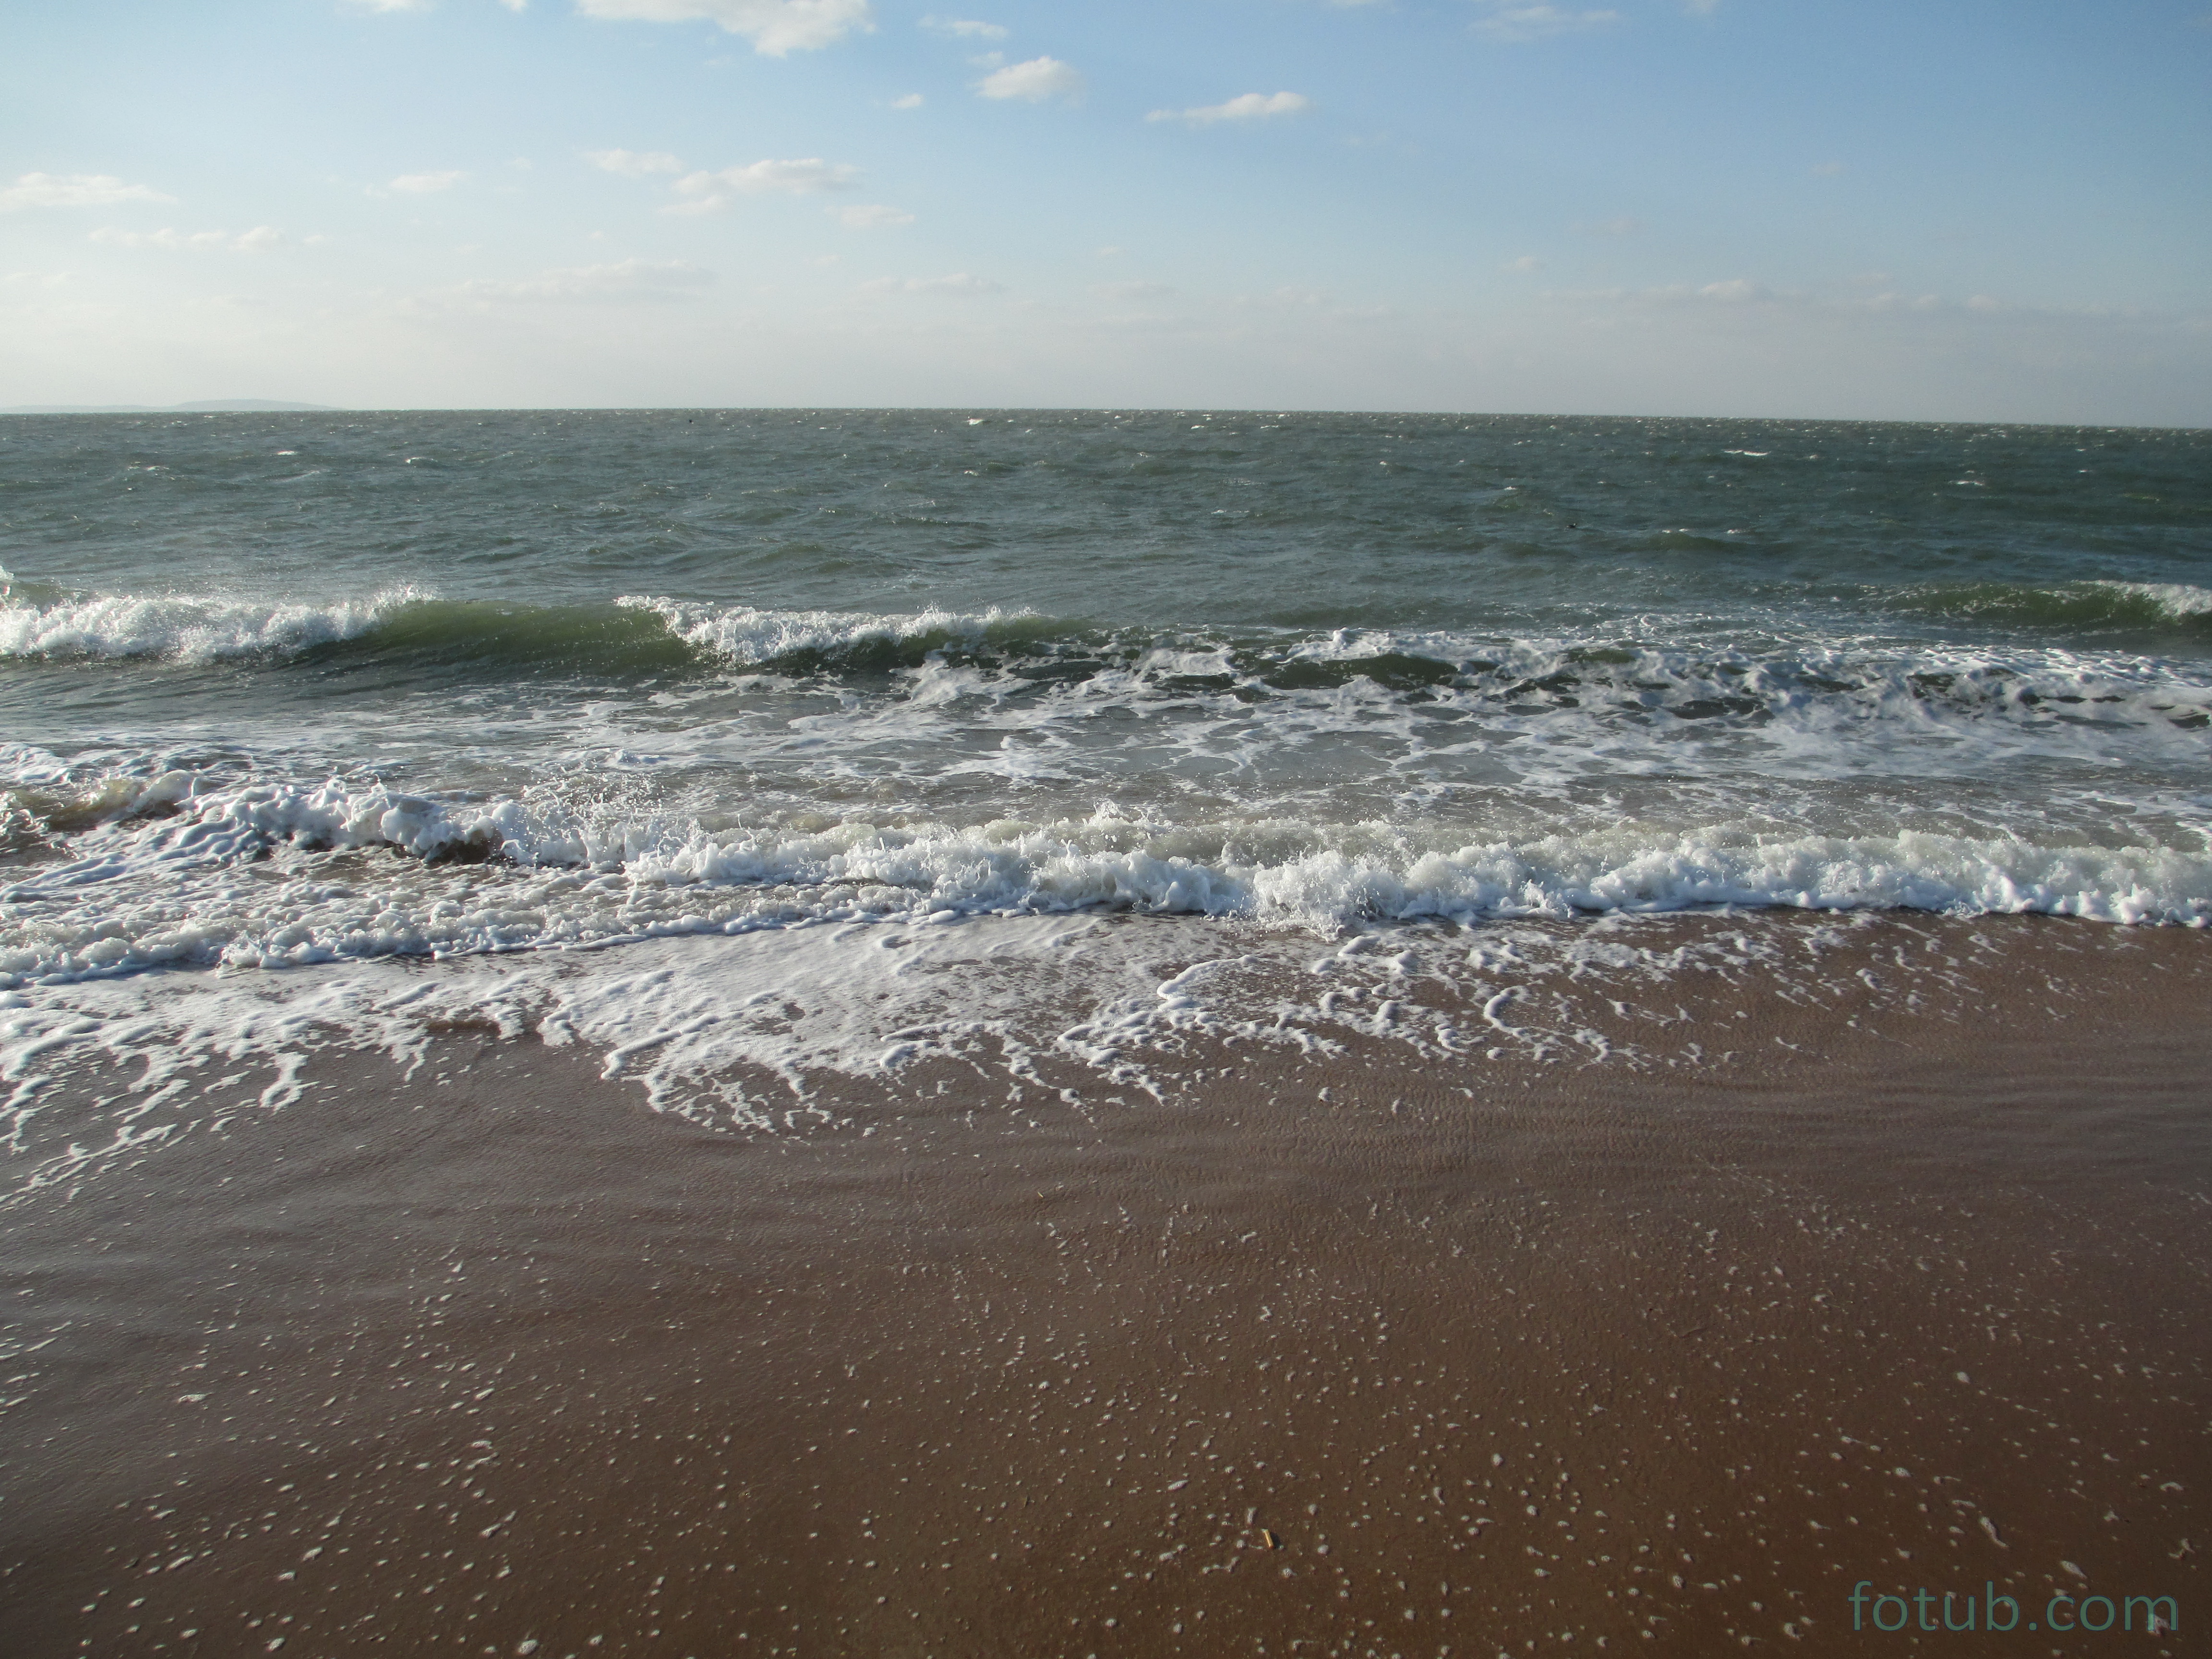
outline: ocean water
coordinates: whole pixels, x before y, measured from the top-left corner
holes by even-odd
[[[681,976],[721,939],[802,934],[823,986],[861,982],[860,954],[925,928],[963,927],[978,960],[1005,941],[1116,937],[1115,917],[1210,917],[1239,938],[1301,940],[1741,906],[1850,912],[2024,912],[2198,927],[2212,917],[2212,434],[2208,432],[1428,416],[998,410],[243,415],[8,418],[0,433],[0,988],[17,1092],[65,1036],[212,994],[300,1000],[309,980],[266,970],[490,957],[569,998],[599,948],[646,941]],[[873,1026],[836,1054],[896,1051]]]

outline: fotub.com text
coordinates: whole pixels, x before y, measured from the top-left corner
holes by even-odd
[[[1923,1587],[1908,1594],[1876,1593],[1872,1580],[1856,1583],[1849,1598],[1853,1631],[1984,1632],[2037,1631],[2103,1632],[2117,1631],[2154,1634],[2179,1632],[2180,1613],[2173,1595],[2076,1596],[2063,1591],[2053,1595],[2023,1626],[2021,1603],[2012,1595],[1998,1594],[1989,1581],[1981,1592],[1934,1591]]]

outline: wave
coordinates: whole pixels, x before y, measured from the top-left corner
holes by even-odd
[[[260,601],[220,594],[70,594],[42,586],[16,585],[0,571],[0,659],[142,661],[198,665],[234,659],[341,667],[370,660],[480,665],[490,670],[550,666],[608,678],[701,668],[733,669],[796,677],[880,672],[917,666],[934,653],[1019,654],[1026,649],[1090,648],[1105,637],[1085,628],[1022,612],[967,616],[937,610],[906,616],[716,605],[629,595],[608,604],[539,605],[445,599],[405,586],[365,597],[330,600]]]
[[[1723,820],[1665,830],[1621,825],[1491,841],[1455,828],[1277,820],[1173,823],[1102,814],[1048,823],[845,823],[709,830],[683,816],[561,810],[520,799],[454,800],[348,785],[231,784],[175,772],[146,782],[97,827],[71,838],[69,859],[30,869],[0,893],[0,986],[86,977],[163,965],[280,966],[382,956],[468,954],[841,921],[936,921],[1105,909],[1236,918],[1325,930],[1379,921],[1453,921],[1670,911],[1718,906],[2050,914],[2113,921],[2203,924],[2212,920],[2212,854],[2166,846],[2061,844],[1911,831],[1885,835],[1778,834]]]
[[[936,609],[906,616],[817,610],[795,611],[720,605],[631,594],[613,602],[623,611],[655,618],[668,634],[707,658],[727,667],[797,677],[878,672],[919,666],[932,655],[1005,656],[1094,650],[1110,637],[1082,623],[1061,621],[1030,612],[996,610],[975,616]]]
[[[2033,627],[2177,632],[2212,635],[2212,589],[2180,583],[2087,580],[2047,586],[1993,583],[1928,587],[1911,591],[1897,602],[1901,608],[1941,617]]]
[[[342,668],[380,662],[429,665],[476,665],[493,672],[549,666],[611,676],[669,672],[697,665],[698,654],[654,617],[607,605],[534,605],[442,599],[407,586],[362,598],[325,601],[255,601],[220,595],[18,596],[0,606],[0,659],[134,661],[195,665],[235,659]]]
[[[151,660],[189,664],[253,659],[334,672],[371,666],[459,670],[490,678],[550,673],[622,683],[650,676],[738,674],[792,681],[881,682],[935,665],[976,669],[1000,691],[1022,692],[1111,680],[1118,693],[1150,696],[1222,693],[1247,703],[1366,684],[1416,703],[1449,698],[1469,711],[1516,714],[1575,707],[1614,717],[1754,722],[1801,717],[1820,708],[1851,718],[1929,712],[2112,720],[2122,713],[2196,726],[2212,710],[2212,689],[2135,658],[1807,640],[1699,649],[1644,640],[1523,638],[1446,631],[1116,627],[1020,611],[891,614],[720,605],[629,595],[603,605],[545,605],[447,599],[402,586],[368,598],[325,602],[257,602],[216,595],[70,597],[0,601],[0,659]],[[1932,614],[2212,629],[2212,591],[2180,585],[2089,583],[2058,589],[1999,586],[1922,590],[1909,603]]]
[[[400,587],[368,598],[322,603],[270,602],[211,595],[125,595],[59,597],[45,603],[0,597],[0,659],[153,659],[196,664],[246,656],[295,654],[323,645],[359,638],[422,597],[412,588]]]

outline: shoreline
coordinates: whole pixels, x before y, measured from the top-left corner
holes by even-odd
[[[290,1104],[256,1104],[277,1073],[251,1056],[145,1147],[8,1198],[11,1435],[0,1472],[0,1634],[24,1655],[415,1651],[575,1653],[1474,1654],[1577,1650],[1705,1653],[1765,1644],[1856,1652],[1848,1591],[2009,1594],[2037,1616],[2054,1595],[2167,1595],[2199,1618],[2212,1517],[2201,1489],[2212,1282],[2212,1061],[2201,1036],[2212,938],[2036,919],[1914,919],[1821,934],[1820,996],[1777,955],[1646,981],[1637,964],[1522,965],[1558,1043],[1450,1054],[1389,1033],[1469,1026],[1466,985],[1423,981],[1307,1048],[1217,1024],[1159,1027],[1138,1072],[1036,1050],[1011,1067],[988,1034],[879,1078],[816,1073],[811,1115],[781,1128],[654,1109],[589,1046],[463,1025],[426,1038],[411,1078],[385,1053],[305,1051]],[[31,1152],[114,1125],[105,1079],[81,1073],[30,1121]],[[2026,1634],[1931,1637],[1944,1652],[2076,1652],[2096,1644]],[[1741,917],[1682,921],[1668,950],[1750,925]],[[1814,951],[1814,923],[1779,920],[1777,937]],[[1145,971],[1185,971],[1165,941]]]

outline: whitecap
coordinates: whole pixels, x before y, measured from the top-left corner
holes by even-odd
[[[125,594],[73,596],[46,604],[0,604],[0,659],[158,659],[196,663],[259,653],[289,653],[362,635],[402,606],[431,596],[412,586],[400,586],[363,598],[328,601],[267,601],[210,594]]]

